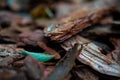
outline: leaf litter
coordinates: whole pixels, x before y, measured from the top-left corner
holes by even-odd
[[[120,13],[119,0],[50,0],[52,1],[47,0],[41,1],[43,0],[10,0],[12,1],[6,0],[2,0],[0,4],[0,80],[63,80],[119,80],[120,78],[120,33],[119,34],[120,28]]]

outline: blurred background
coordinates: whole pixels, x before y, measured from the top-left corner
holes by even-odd
[[[57,21],[58,21],[62,18],[67,16],[71,16],[74,12],[81,11],[81,9],[87,9],[86,6],[90,4],[92,4],[92,6],[95,1],[98,3],[95,3],[94,5],[102,5],[99,2],[101,0],[0,0],[0,36],[4,36],[9,37],[16,40],[17,37],[18,39],[18,34],[20,33],[32,31],[38,29],[44,29],[44,28],[49,26]],[[110,1],[114,1],[116,0],[112,0]],[[106,0],[103,0],[104,1]]]
[[[5,36],[13,38],[17,38],[18,34],[24,32],[28,31],[32,31],[36,29],[43,29],[48,26],[55,23],[56,21],[73,13],[74,11],[75,10],[81,6],[94,1],[95,0],[0,0],[0,32],[0,36]]]

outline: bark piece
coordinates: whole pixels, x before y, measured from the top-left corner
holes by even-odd
[[[120,65],[113,60],[108,57],[105,55],[101,53],[102,48],[98,46],[92,42],[91,42],[88,40],[79,36],[74,36],[76,37],[72,38],[72,40],[69,39],[68,41],[64,42],[64,46],[63,48],[67,50],[69,50],[69,46],[72,47],[74,46],[74,44],[78,43],[83,46],[82,51],[81,50],[80,54],[77,59],[81,62],[87,65],[88,65],[97,71],[104,74],[115,76],[120,77]]]
[[[97,23],[103,18],[107,15],[108,15],[115,10],[114,7],[116,4],[116,2],[109,0],[109,1],[107,0],[105,1],[100,1],[102,2],[98,1],[97,3],[89,5],[89,6],[86,7],[88,8],[84,7],[85,9],[86,10],[82,10],[80,13],[76,13],[71,16],[68,17],[63,19],[54,25],[49,26],[47,29],[45,29],[46,36],[52,38],[50,39],[58,42],[61,42],[71,37],[86,28]],[[95,5],[98,4],[97,6]]]
[[[42,79],[42,75],[41,70],[39,67],[38,63],[36,64],[37,61],[35,60],[31,57],[27,57],[24,62],[26,69],[27,67],[27,72],[30,78],[34,80],[41,80]]]
[[[76,45],[72,48],[74,49],[72,49],[66,53],[65,57],[57,64],[55,68],[51,73],[50,76],[49,74],[46,80],[60,80],[65,79],[65,78],[68,74],[72,68],[74,64],[76,57],[78,54],[78,53],[80,50],[78,45]]]

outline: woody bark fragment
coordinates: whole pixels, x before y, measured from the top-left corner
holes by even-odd
[[[101,52],[102,48],[103,47],[100,47],[92,42],[92,41],[86,39],[80,36],[77,35],[67,40],[60,45],[66,50],[66,51],[73,47],[74,45],[74,44],[78,43],[82,45],[83,47],[78,57],[77,58],[79,61],[89,66],[95,70],[103,74],[105,74],[115,76],[120,77],[120,65],[116,62],[105,55]]]
[[[80,47],[77,43],[71,50],[66,53],[65,57],[62,57],[64,58],[59,61],[61,62],[59,62],[51,73],[52,74],[49,74],[47,78],[44,80],[64,80],[65,78],[68,74],[74,65],[76,57],[79,53],[81,49],[81,45]]]
[[[74,14],[69,16],[69,17],[63,19],[54,25],[51,26],[45,29],[46,36],[49,37],[51,38],[49,39],[59,42],[61,42],[71,37],[86,28],[97,23],[103,18],[107,15],[108,15],[114,11],[116,6],[116,0],[112,1],[113,0],[104,0],[106,1],[101,0],[101,1],[98,2],[97,0],[94,5],[93,3],[84,7],[80,10],[78,9],[77,11],[76,9],[76,13],[75,11]],[[79,11],[78,13],[78,10],[79,10]]]

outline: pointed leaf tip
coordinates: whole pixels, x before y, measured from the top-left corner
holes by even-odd
[[[30,52],[25,50],[20,50],[20,54],[21,53],[25,55],[29,55],[33,57],[35,59],[41,62],[45,62],[50,60],[55,56],[53,55],[49,55],[45,53]]]

